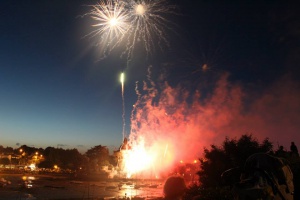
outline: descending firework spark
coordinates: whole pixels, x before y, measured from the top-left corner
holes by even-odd
[[[104,55],[111,52],[115,47],[123,45],[124,50],[122,55],[127,55],[128,60],[132,58],[134,50],[138,43],[142,43],[147,55],[151,54],[157,45],[161,50],[165,46],[170,46],[166,36],[167,34],[167,29],[172,30],[170,24],[174,24],[164,16],[168,14],[175,14],[175,6],[168,5],[165,0],[156,1],[154,0],[131,0],[127,1],[119,0],[103,0],[98,4],[94,5],[92,11],[88,14],[97,22],[94,26],[98,28],[88,35],[95,36],[100,35],[99,45],[100,45],[103,51]]]
[[[122,72],[120,76],[121,87],[122,97],[122,122],[123,122],[122,126],[123,124],[122,129],[123,140],[124,142],[125,134],[125,124],[126,126],[125,121],[125,106],[124,91],[124,73]]]
[[[168,144],[167,144],[165,149],[164,156],[165,158],[168,148]]]
[[[122,88],[122,95],[124,92],[124,81],[125,77],[124,79],[124,73],[122,72],[120,76],[120,80]]]

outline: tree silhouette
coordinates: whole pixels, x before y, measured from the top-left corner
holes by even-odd
[[[60,148],[48,147],[44,150],[44,154],[45,160],[39,164],[39,167],[44,168],[51,168],[55,165],[59,166],[59,168],[63,169],[67,169],[76,170],[83,166],[85,162],[85,156],[81,155],[78,151],[77,149],[65,149],[67,150]]]
[[[100,166],[107,165],[109,162],[109,151],[107,147],[106,146],[98,145],[88,150],[85,154],[89,159],[89,163],[90,167],[91,170],[98,171]]]
[[[247,158],[252,154],[261,152],[265,153],[271,151],[273,146],[267,137],[261,144],[251,135],[246,134],[241,136],[238,140],[226,138],[220,147],[211,144],[211,149],[204,148],[204,157],[200,159],[200,170],[197,174],[199,175],[199,180],[201,184],[204,188],[224,186],[224,182],[221,176],[223,172],[231,168],[242,168]],[[236,179],[236,177],[231,176],[232,179]]]

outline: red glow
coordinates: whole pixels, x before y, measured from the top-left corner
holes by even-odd
[[[137,93],[139,98],[134,107],[131,122],[132,130],[129,138],[130,146],[139,151],[140,155],[134,150],[128,153],[126,162],[131,162],[135,168],[130,167],[126,168],[129,174],[147,170],[157,174],[167,171],[175,164],[179,161],[192,161],[189,163],[198,163],[195,159],[200,157],[204,147],[208,147],[212,144],[220,145],[224,141],[225,137],[235,138],[246,133],[250,133],[260,141],[267,137],[273,142],[279,141],[280,144],[288,146],[291,141],[299,141],[300,120],[299,116],[300,110],[300,101],[299,84],[291,81],[286,77],[266,90],[262,95],[258,94],[254,95],[246,94],[240,85],[236,84],[232,84],[228,82],[228,74],[224,74],[218,81],[211,95],[206,96],[204,100],[200,101],[201,94],[198,90],[194,94],[190,94],[180,87],[173,88],[165,82],[159,91],[152,81],[148,86],[145,82],[143,88],[144,94]],[[244,99],[251,100],[246,106],[244,103]],[[193,101],[189,104],[188,97],[192,96]]]

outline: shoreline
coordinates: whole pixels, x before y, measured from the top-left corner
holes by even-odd
[[[155,188],[146,187],[134,188],[133,180],[115,179],[110,179],[94,181],[79,179],[70,179],[70,177],[63,175],[58,175],[22,173],[16,174],[0,173],[0,178],[2,177],[11,182],[11,184],[0,189],[0,200],[26,199],[29,200],[33,199],[44,200],[67,200],[90,199],[88,200],[97,199],[124,199],[128,198],[133,199],[151,199],[159,199],[162,195],[162,181],[156,181],[157,187]],[[22,181],[26,176],[26,180],[30,181],[33,186],[29,188],[25,188],[22,184]],[[135,184],[146,182],[142,180],[135,180]]]

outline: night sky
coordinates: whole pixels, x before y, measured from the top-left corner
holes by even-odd
[[[156,83],[163,77],[170,87],[188,91],[191,96],[197,91],[201,93],[200,98],[204,108],[215,100],[213,97],[221,93],[218,89],[225,82],[231,88],[238,88],[243,106],[236,102],[223,111],[223,106],[210,108],[221,109],[220,113],[235,112],[227,123],[215,127],[215,135],[208,134],[210,138],[205,145],[224,140],[226,136],[238,137],[237,129],[241,134],[250,133],[259,138],[269,137],[275,146],[282,143],[288,150],[290,141],[300,144],[300,89],[299,85],[300,47],[300,17],[297,5],[275,1],[238,1],[178,0],[169,2],[177,6],[175,15],[166,13],[164,17],[175,23],[168,24],[172,30],[168,30],[169,47],[156,48],[149,57],[137,47],[130,61],[120,55],[122,50],[117,48],[101,60],[100,52],[101,48],[97,43],[97,37],[86,36],[96,28],[91,26],[95,22],[88,16],[84,16],[97,1],[71,0],[21,0],[19,1],[0,1],[0,38],[1,42],[0,55],[0,145],[15,147],[25,144],[29,146],[45,148],[49,146],[67,148],[76,148],[83,152],[94,146],[101,144],[113,149],[118,148],[122,140],[122,101],[119,77],[122,71],[126,73],[125,92],[126,135],[130,134],[130,117],[132,106],[137,100],[135,89],[136,80],[141,85],[147,78],[149,66],[152,70],[151,78]],[[206,127],[211,123],[217,123],[222,117],[214,115],[215,119],[205,121]],[[251,131],[246,127],[254,127]],[[223,132],[219,135],[221,127]]]

